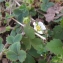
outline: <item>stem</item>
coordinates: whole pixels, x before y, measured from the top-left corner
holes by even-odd
[[[36,35],[40,38],[44,40],[46,40],[46,38],[35,32],[35,36]]]
[[[11,19],[13,20],[17,23],[23,27],[25,26],[17,20],[13,18]]]
[[[15,0],[14,0],[17,5],[20,6],[22,6]]]

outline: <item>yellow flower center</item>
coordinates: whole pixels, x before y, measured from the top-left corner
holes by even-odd
[[[36,25],[37,32],[38,31],[42,30],[40,29],[42,28],[38,25]]]

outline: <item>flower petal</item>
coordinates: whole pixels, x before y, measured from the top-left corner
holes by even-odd
[[[37,25],[36,22],[33,22],[33,25],[36,26]]]
[[[41,22],[38,22],[38,25],[40,25],[42,30],[46,30],[46,29],[45,25]]]
[[[35,27],[34,25],[34,30],[37,31],[36,25]]]

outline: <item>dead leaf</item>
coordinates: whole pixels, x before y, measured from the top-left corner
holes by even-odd
[[[54,11],[53,7],[49,7],[51,8],[48,8],[47,13],[48,15],[48,13],[55,14],[55,9]]]
[[[6,31],[6,27],[0,27],[0,33],[4,33]]]
[[[57,3],[58,4],[56,4],[52,7],[48,8],[47,13],[54,13],[59,14],[63,8],[63,6],[61,6],[61,5]]]
[[[48,13],[44,15],[46,19],[47,22],[53,21],[55,18],[55,14],[60,14],[60,13],[63,8],[63,6],[61,6],[61,5],[57,3],[58,4],[56,4],[52,7],[48,8],[47,12]]]
[[[48,21],[49,22],[54,20],[55,14],[52,14],[51,13],[43,15],[45,16],[47,22]]]
[[[62,8],[63,10],[63,6],[61,6],[61,5],[57,3],[57,4],[54,5],[53,9],[54,9],[56,14],[61,12]]]

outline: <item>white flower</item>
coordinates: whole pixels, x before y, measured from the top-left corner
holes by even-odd
[[[43,34],[43,31],[47,29],[46,28],[45,25],[41,22],[33,22],[34,28],[34,30],[40,34]]]

